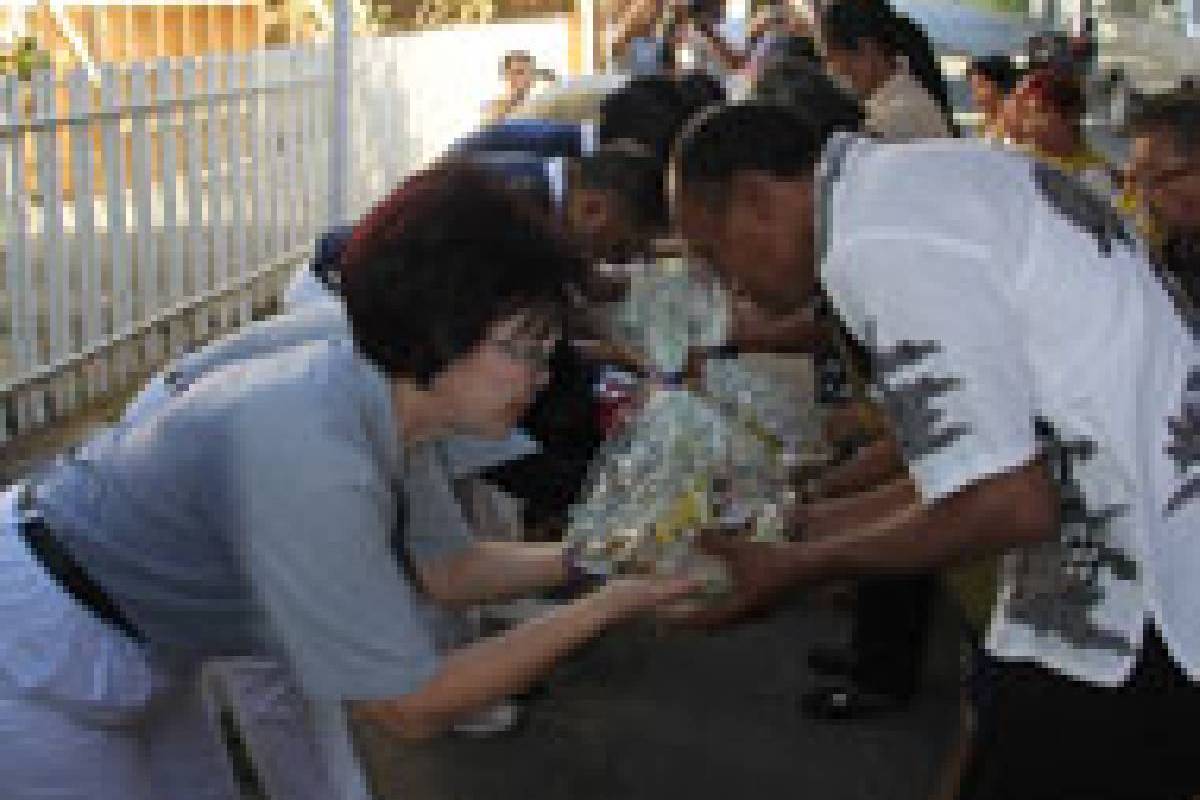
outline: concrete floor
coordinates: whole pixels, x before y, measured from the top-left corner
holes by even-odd
[[[804,653],[812,643],[838,641],[845,628],[845,613],[809,601],[762,622],[714,634],[660,633],[647,625],[616,632],[594,643],[574,658],[528,701],[526,723],[514,733],[483,741],[452,737],[422,745],[404,745],[376,731],[359,730],[361,747],[380,800],[727,800],[731,798],[810,798],[814,800],[916,800],[930,797],[957,729],[956,644],[949,621],[938,621],[925,694],[910,712],[867,722],[819,723],[803,718],[796,709],[797,697],[813,680],[804,663]]]

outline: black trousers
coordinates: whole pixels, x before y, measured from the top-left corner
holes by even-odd
[[[1033,664],[1000,661],[980,652],[972,684],[977,721],[972,755],[960,787],[959,800],[1190,800],[1200,794],[1200,684],[1190,681],[1169,655],[1156,630],[1149,630],[1135,671],[1121,688],[1091,686]]]
[[[854,680],[864,690],[906,698],[917,691],[924,670],[929,636],[932,598],[936,589],[936,578],[931,575],[870,578],[859,583],[855,602],[851,644],[855,661]]]

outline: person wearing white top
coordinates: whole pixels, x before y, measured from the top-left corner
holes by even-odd
[[[937,138],[954,135],[946,86],[923,31],[913,23],[876,0],[840,0],[824,10],[820,17],[821,42],[826,63],[832,75],[840,79],[862,100],[866,114],[865,129],[885,140],[902,141],[923,138]]]
[[[768,545],[711,538],[709,548],[728,559],[738,587],[729,603],[699,619],[715,623],[763,607],[790,589],[845,577],[916,572],[1003,551],[1002,589],[987,638],[977,763],[960,797],[979,798],[1178,798],[1200,791],[1200,765],[1189,730],[1200,716],[1200,455],[1200,347],[1135,239],[1108,205],[1050,166],[975,142],[944,140],[888,146],[827,134],[815,108],[808,119],[784,110],[743,106],[718,111],[689,130],[676,154],[675,170],[678,223],[694,249],[763,302],[796,303],[821,290],[872,360],[876,390],[898,434],[908,474],[879,490],[851,498],[816,527],[816,508],[801,509],[794,523],[801,540]]]

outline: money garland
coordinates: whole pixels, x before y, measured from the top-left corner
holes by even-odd
[[[593,465],[582,499],[571,511],[566,539],[577,547],[584,569],[603,578],[628,573],[672,574],[681,571],[705,574],[714,593],[727,586],[722,566],[698,553],[694,545],[698,531],[714,526],[756,539],[772,540],[784,537],[786,512],[795,499],[788,482],[790,463],[784,448],[748,405],[754,394],[735,385],[724,386],[719,396],[686,388],[680,376],[690,348],[722,343],[728,326],[728,304],[720,287],[691,273],[683,259],[671,258],[638,266],[632,271],[628,294],[614,315],[614,334],[644,355],[659,373],[649,386],[649,396],[637,415],[602,448]]]

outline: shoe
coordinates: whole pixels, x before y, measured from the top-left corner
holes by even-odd
[[[828,677],[851,677],[855,667],[855,658],[853,653],[849,648],[830,646],[814,646],[808,651],[807,658],[808,667],[817,674]]]
[[[848,683],[822,687],[805,692],[800,699],[800,708],[806,717],[824,721],[845,721],[867,719],[891,713],[896,713],[906,710],[911,704],[911,697],[882,693],[870,692]]]

